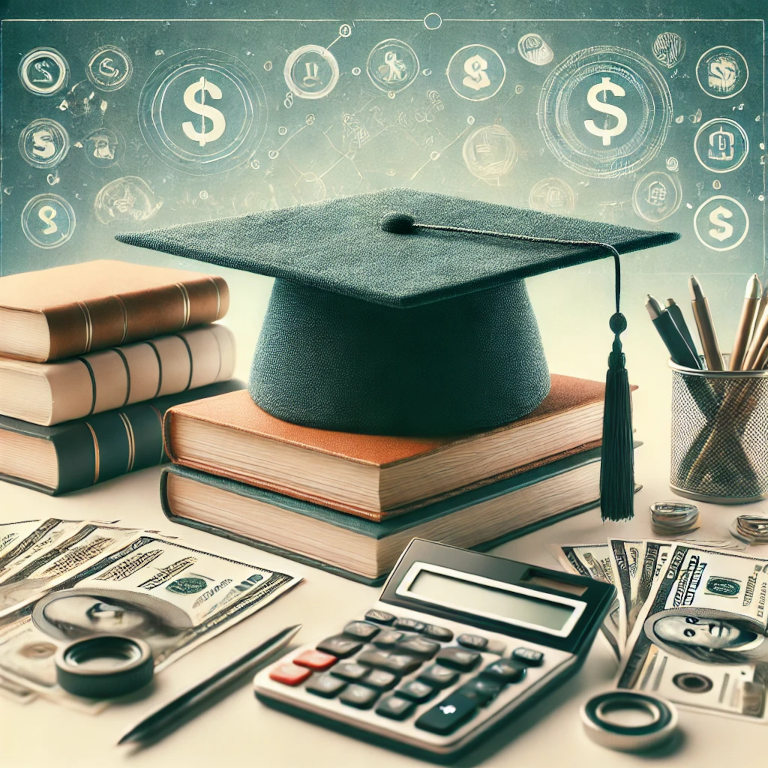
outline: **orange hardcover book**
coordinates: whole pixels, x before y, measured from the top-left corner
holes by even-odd
[[[0,278],[0,355],[37,362],[60,359],[177,331],[217,320],[224,316],[229,306],[229,289],[223,278],[202,273],[107,260],[98,260],[31,272],[20,273]]]
[[[277,419],[259,408],[244,390],[169,409],[164,424],[166,451],[174,463],[374,520],[381,520],[513,475],[522,468],[534,466],[594,447],[601,440],[604,385],[595,381],[554,375],[550,394],[534,412],[519,420],[493,430],[451,437],[429,438],[395,437],[336,432],[300,426]]]

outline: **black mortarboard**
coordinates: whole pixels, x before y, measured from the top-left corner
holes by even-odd
[[[394,189],[322,203],[116,237],[123,242],[276,278],[251,372],[250,389],[253,399],[265,410],[282,419],[309,426],[353,432],[400,435],[439,435],[493,428],[534,411],[549,391],[549,375],[536,322],[522,278],[612,255],[617,268],[617,315],[611,320],[615,338],[612,367],[623,361],[618,335],[626,325],[618,312],[618,254],[666,243],[678,238],[674,233],[650,232],[404,189]]]

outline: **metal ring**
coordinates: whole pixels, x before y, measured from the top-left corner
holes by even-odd
[[[121,635],[105,634],[81,638],[59,649],[55,658],[57,681],[64,690],[75,695],[91,698],[112,698],[135,691],[151,681],[154,671],[154,662],[151,648],[145,641]]]
[[[667,739],[676,729],[678,718],[676,709],[668,702],[647,694],[626,690],[613,690],[596,695],[586,702],[581,712],[584,729],[590,739],[602,746],[623,751],[644,750],[656,745]],[[607,719],[605,714],[610,710],[642,710],[652,716],[651,722],[637,726],[622,725]]]

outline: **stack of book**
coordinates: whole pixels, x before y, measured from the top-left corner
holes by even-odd
[[[604,386],[598,382],[553,375],[551,392],[539,408],[527,417],[497,429],[454,437],[421,439],[343,433],[300,426],[276,419],[257,406],[245,390],[170,408],[164,422],[166,452],[173,463],[163,471],[160,494],[166,516],[171,520],[265,548],[369,584],[381,583],[410,539],[416,536],[463,547],[486,547],[597,505],[599,498],[600,448]]]
[[[103,260],[0,277],[0,479],[54,494],[76,490],[133,470],[160,463],[165,459],[162,441],[162,416],[171,405],[240,389],[243,383],[230,380],[234,369],[234,338],[225,326],[213,323],[226,313],[230,298],[224,279],[199,273]]]

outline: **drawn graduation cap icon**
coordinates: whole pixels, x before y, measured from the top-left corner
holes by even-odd
[[[392,189],[328,202],[146,232],[117,235],[121,242],[276,278],[253,363],[249,388],[254,401],[273,416],[303,425],[334,430],[393,435],[442,435],[494,428],[532,412],[548,394],[550,378],[536,321],[523,278],[611,256],[616,262],[616,315],[610,320],[615,339],[609,367],[619,381],[615,408],[606,406],[606,423],[617,414],[616,427],[606,424],[607,431],[622,437],[625,471],[616,481],[623,489],[618,511],[602,510],[615,520],[631,515],[633,489],[629,392],[618,335],[627,325],[619,311],[619,254],[671,242],[678,234],[644,231],[405,189]]]

